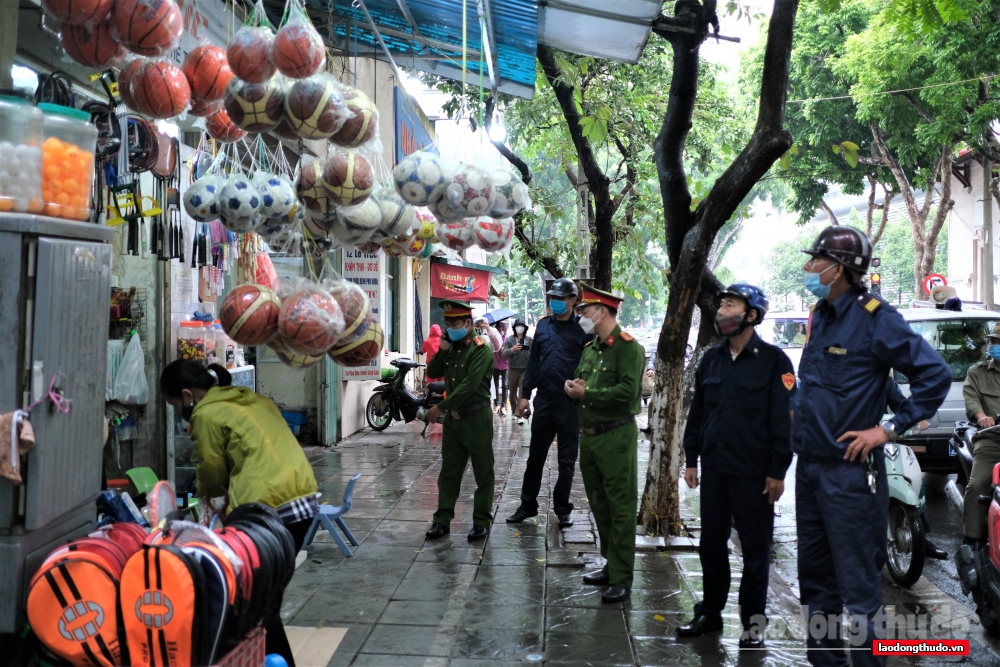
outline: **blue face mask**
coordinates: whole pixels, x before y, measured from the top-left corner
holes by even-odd
[[[462,340],[466,337],[468,332],[466,328],[462,327],[464,328],[456,329],[448,328],[447,331],[448,338],[453,342],[457,342]]]
[[[996,360],[1000,360],[1000,344],[989,344],[987,347],[987,355],[992,359]]]
[[[820,272],[805,272],[805,278],[804,282],[806,289],[817,297],[821,299],[828,297],[831,290],[831,285],[825,285],[821,283],[821,275],[837,265],[833,264],[826,269]]]
[[[550,308],[554,315],[558,316],[564,314],[567,310],[567,305],[565,301],[558,300],[552,299],[549,304]]]

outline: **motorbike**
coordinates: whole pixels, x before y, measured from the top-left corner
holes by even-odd
[[[382,431],[389,427],[394,420],[407,423],[417,420],[423,420],[425,424],[421,436],[425,435],[429,422],[424,418],[427,410],[444,399],[445,385],[443,381],[428,383],[424,397],[412,392],[406,385],[406,378],[410,371],[424,365],[407,358],[398,358],[389,363],[398,371],[375,388],[367,404],[365,413],[368,424],[374,431]]]
[[[916,457],[910,447],[895,443],[886,443],[884,447],[886,471],[889,489],[890,502],[888,519],[887,566],[890,576],[900,587],[909,588],[920,578],[925,562],[926,533],[920,516],[926,506],[926,500],[921,469]]]
[[[976,605],[976,612],[984,629],[994,637],[1000,637],[1000,543],[997,538],[1000,525],[1000,463],[993,470],[990,494],[977,497],[977,502],[989,507],[987,520],[988,538],[979,540],[977,545],[963,544],[954,556],[963,593],[971,595]],[[960,477],[967,481],[971,475],[974,449],[972,439],[975,434],[1000,431],[1000,424],[980,430],[973,422],[957,422],[949,445],[955,450],[961,469]],[[964,501],[953,480],[946,484],[946,492],[959,509],[963,509]],[[1000,414],[995,419],[1000,423]]]

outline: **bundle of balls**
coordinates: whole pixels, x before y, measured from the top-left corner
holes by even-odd
[[[405,157],[396,167],[393,173],[396,191],[409,204],[427,208],[437,222],[434,231],[425,231],[419,238],[430,238],[435,235],[439,241],[453,250],[461,251],[476,244],[490,252],[502,252],[509,248],[513,240],[514,226],[513,216],[530,204],[527,187],[517,173],[505,168],[488,171],[473,165],[461,164],[450,170],[436,153],[420,151]],[[398,251],[410,255],[418,250],[412,245]]]
[[[191,184],[185,192],[183,198],[184,209],[196,222],[208,222],[220,219],[229,230],[238,233],[255,231],[264,226],[272,233],[276,233],[276,229],[293,223],[297,205],[294,188],[286,177],[266,172],[257,172],[251,177],[236,173],[226,179],[223,174],[209,173]]]
[[[264,286],[253,284],[243,285],[230,292],[223,301],[220,316],[223,328],[234,341],[244,345],[268,345],[286,365],[298,369],[307,368],[320,362],[327,353],[335,362],[349,366],[365,365],[376,359],[382,350],[383,336],[381,327],[375,320],[366,294],[361,288],[341,278],[321,285],[304,280],[283,281],[279,288],[281,296]]]

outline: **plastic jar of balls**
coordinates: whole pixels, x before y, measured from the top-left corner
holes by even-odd
[[[179,323],[176,332],[177,341],[176,350],[176,359],[204,361],[209,350],[208,338],[212,340],[211,349],[215,352],[215,334],[200,321],[185,321]]]
[[[44,205],[42,198],[42,151],[44,114],[25,99],[13,96],[0,96],[0,212],[42,213]]]
[[[45,215],[77,221],[89,221],[91,212],[91,196],[94,173],[95,154],[98,129],[91,123],[89,113],[62,106],[42,103],[37,106],[44,112],[44,141],[42,145],[42,196]]]

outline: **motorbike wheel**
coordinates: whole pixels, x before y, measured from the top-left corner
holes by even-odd
[[[891,577],[901,587],[908,588],[915,584],[922,574],[925,558],[925,533],[916,508],[893,501],[890,506],[888,520],[888,551],[887,566]]]
[[[373,394],[368,401],[366,408],[366,419],[370,427],[375,431],[381,431],[386,429],[392,423],[391,408],[390,400],[383,394]]]

